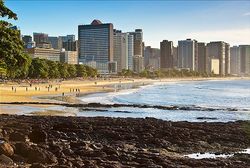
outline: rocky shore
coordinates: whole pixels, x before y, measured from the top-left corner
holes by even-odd
[[[250,147],[250,123],[241,121],[225,123],[206,123],[172,122],[154,119],[154,118],[139,119],[125,118],[127,119],[98,117],[91,118],[81,117],[62,117],[1,115],[0,118],[0,167],[30,167],[34,168],[53,167],[111,167],[148,167],[152,168],[171,167],[239,167],[245,168],[250,166],[250,158],[248,154],[236,154],[232,157],[228,158],[204,159],[191,159],[183,155],[200,152],[211,152],[216,154],[236,152]]]

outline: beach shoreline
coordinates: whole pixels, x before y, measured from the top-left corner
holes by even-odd
[[[14,108],[10,111],[5,107],[10,105],[12,106],[16,103],[20,105],[20,103],[24,104],[26,103],[32,106],[36,103],[35,105],[43,107],[47,107],[45,105],[47,102],[49,107],[49,103],[64,103],[79,104],[83,103],[78,97],[99,93],[103,93],[112,92],[134,88],[138,88],[142,86],[149,85],[156,83],[181,82],[205,81],[214,80],[249,80],[250,78],[247,77],[243,78],[239,77],[213,78],[193,78],[175,78],[153,79],[134,79],[130,78],[124,79],[100,80],[70,80],[64,81],[60,83],[55,82],[39,84],[33,84],[31,88],[28,83],[21,84],[13,83],[9,84],[9,83],[0,85],[0,114],[18,114],[18,108],[14,109]],[[50,84],[52,87],[49,93],[46,89]],[[12,91],[12,87],[18,87],[17,92]],[[36,86],[37,87],[41,88],[41,91],[35,91]],[[57,88],[61,87],[57,91],[53,90],[57,87]],[[76,88],[80,90],[80,92],[75,92]],[[74,87],[74,91],[70,92]],[[28,91],[24,90],[28,88]],[[64,96],[61,96],[63,92]],[[126,87],[128,85],[131,87]]]

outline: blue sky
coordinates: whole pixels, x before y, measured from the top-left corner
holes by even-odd
[[[176,46],[178,40],[182,40],[188,38],[194,38],[200,41],[205,42],[221,40],[228,42],[232,45],[241,44],[250,44],[250,1],[169,1],[165,0],[157,1],[130,0],[124,1],[119,0],[107,1],[88,1],[80,0],[76,1],[64,0],[48,0],[44,1],[40,0],[6,0],[4,4],[18,14],[18,21],[11,22],[20,27],[22,34],[28,34],[32,35],[33,32],[43,32],[47,33],[51,36],[56,36],[70,34],[75,34],[77,39],[77,29],[79,24],[89,24],[94,19],[98,19],[105,23],[113,23],[115,28],[124,31],[132,31],[137,28],[143,29],[145,45],[159,48],[160,41],[164,39],[172,40]]]

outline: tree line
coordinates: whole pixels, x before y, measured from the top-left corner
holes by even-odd
[[[122,72],[121,72],[117,74],[122,76],[129,77],[136,77],[153,78],[165,78],[172,77],[170,78],[177,77],[175,78],[180,77],[216,77],[219,76],[213,73],[199,72],[186,69],[174,69],[164,70],[160,69],[160,70],[151,71],[147,69],[146,69],[139,73],[135,73],[131,70],[129,70],[123,69]]]

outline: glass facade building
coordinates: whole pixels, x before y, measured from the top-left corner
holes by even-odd
[[[101,73],[109,73],[109,63],[113,61],[113,25],[109,23],[110,24],[103,24],[99,21],[98,20],[94,20],[91,24],[92,25],[79,25],[78,27],[78,31],[79,53],[79,63],[89,65],[96,69]]]

